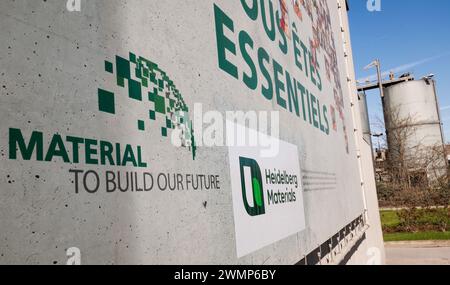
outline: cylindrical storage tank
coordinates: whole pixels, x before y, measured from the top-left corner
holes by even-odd
[[[371,144],[371,132],[369,116],[367,102],[366,96],[365,92],[359,92],[358,95],[360,110],[360,115],[363,134],[364,139],[367,143]]]
[[[433,181],[446,174],[446,164],[444,152],[444,142],[438,103],[435,88],[435,81],[430,79],[421,79],[423,80],[409,81],[400,83],[384,88],[384,95],[383,103],[389,151],[389,158],[393,164],[398,166],[407,171],[409,177],[416,175],[414,179],[417,179],[417,175],[421,173],[427,176],[428,182]]]

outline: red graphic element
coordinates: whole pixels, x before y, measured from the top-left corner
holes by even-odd
[[[294,11],[301,22],[302,20],[303,22],[303,16],[301,11],[299,1],[301,0],[292,0],[294,9]]]
[[[286,36],[290,39],[291,37],[289,30],[289,17],[287,5],[285,0],[279,0],[280,5],[281,9],[281,13],[280,26]]]
[[[332,127],[334,131],[337,131],[337,126],[336,113],[336,109],[332,106],[330,106],[330,110],[332,119]]]

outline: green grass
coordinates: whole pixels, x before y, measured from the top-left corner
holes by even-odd
[[[399,241],[415,241],[436,240],[450,240],[450,232],[422,232],[418,233],[396,233],[384,234],[384,239],[386,242]]]
[[[381,216],[382,226],[387,227],[394,227],[400,224],[400,220],[398,216],[396,211],[382,211],[380,212]]]
[[[443,219],[450,223],[450,217],[447,209],[435,209],[429,210],[423,209],[425,210],[417,210],[420,215],[417,219],[418,224],[436,224],[442,221]],[[383,227],[394,227],[398,226],[401,222],[399,216],[397,215],[398,211],[380,211],[381,219]]]
[[[402,232],[392,233],[384,233],[384,238],[386,242],[393,241],[411,241],[434,240],[450,240],[450,232],[445,232],[431,231],[429,232],[407,233]],[[450,218],[448,215],[448,209],[441,209],[427,210],[419,210],[419,215],[417,219],[417,223],[423,225],[434,225],[438,224],[443,221],[447,220],[447,223],[450,223]],[[398,215],[398,211],[380,211],[382,225],[384,229],[394,229],[402,223]]]

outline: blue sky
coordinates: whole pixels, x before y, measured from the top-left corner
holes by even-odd
[[[368,12],[367,7],[367,0],[349,0],[350,9],[349,13],[353,52],[357,79],[364,79],[374,74],[374,69],[364,72],[364,67],[376,58],[380,59],[383,71],[395,70],[400,74],[407,72],[412,72],[418,78],[431,73],[435,74],[446,140],[450,143],[450,0],[381,0],[381,12]],[[377,118],[382,118],[381,103],[378,90],[374,92],[369,92],[368,101],[371,120],[375,132],[379,124]]]

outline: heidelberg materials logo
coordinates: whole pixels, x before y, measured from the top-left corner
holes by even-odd
[[[148,114],[143,118],[137,121],[137,129],[140,131],[145,131],[147,122],[157,121],[163,124],[160,130],[161,137],[169,137],[169,130],[177,130],[179,134],[179,140],[181,145],[191,151],[193,159],[195,159],[196,153],[196,146],[194,138],[193,124],[189,116],[189,109],[184,100],[181,94],[173,82],[166,73],[155,63],[145,58],[129,53],[129,60],[118,56],[115,57],[115,68],[117,85],[121,88],[127,88],[129,98],[136,101],[145,102],[149,107]],[[115,115],[116,113],[116,95],[112,92],[102,89],[98,89],[98,105],[100,111]],[[114,75],[114,64],[109,61],[105,61],[105,71]],[[163,116],[161,120],[158,115]]]
[[[251,216],[257,216],[265,214],[264,195],[263,185],[262,180],[260,167],[256,161],[248,158],[241,157],[239,158],[240,164],[240,174],[241,180],[242,194],[244,206],[247,212]],[[250,168],[251,174],[252,197],[252,202],[253,206],[249,205],[249,197],[247,197],[247,193],[245,177],[245,169],[246,167]]]
[[[289,174],[287,170],[283,170],[275,168],[263,168],[264,172],[261,171],[261,167],[256,160],[249,158],[240,156],[239,159],[240,184],[242,192],[243,205],[247,213],[252,217],[259,216],[266,214],[266,207],[268,208],[287,205],[296,202],[300,185],[299,176],[296,174]],[[265,191],[267,191],[267,196],[264,195]]]
[[[241,257],[302,231],[306,228],[303,200],[303,195],[300,166],[297,146],[283,141],[279,140],[280,151],[276,157],[263,157],[261,153],[262,147],[244,146],[229,146],[230,171],[232,194],[237,256]]]

